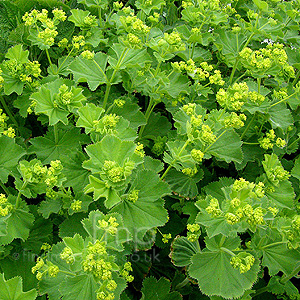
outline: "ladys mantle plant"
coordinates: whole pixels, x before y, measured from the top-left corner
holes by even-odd
[[[297,280],[300,269],[300,213],[299,102],[300,88],[299,41],[300,2],[273,0],[234,1],[226,0],[144,0],[116,2],[106,0],[34,1],[0,1],[0,102],[0,299],[100,300],[157,299],[299,299]]]

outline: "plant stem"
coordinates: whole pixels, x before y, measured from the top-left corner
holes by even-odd
[[[175,290],[177,290],[183,287],[189,283],[190,282],[188,277],[186,277],[183,281],[176,285]]]
[[[260,94],[261,86],[261,78],[257,78],[258,90],[258,94]]]
[[[17,127],[19,126],[16,120],[11,112],[4,99],[3,96],[0,96],[0,101],[6,113],[15,125]]]
[[[235,254],[231,251],[228,249],[224,247],[221,247],[220,250],[221,250],[231,255],[231,256],[235,256]]]
[[[269,291],[269,287],[266,286],[266,287],[261,288],[257,290],[256,290],[254,295],[252,295],[252,299],[253,298],[265,292],[268,292]]]
[[[7,195],[9,195],[10,194],[6,186],[0,181],[0,186]]]
[[[280,281],[280,283],[284,284],[299,273],[300,271],[300,265],[298,265],[293,271],[291,274],[283,276]]]
[[[146,126],[148,122],[148,120],[153,110],[156,105],[156,102],[152,99],[154,98],[151,98],[148,105],[146,112],[145,111],[146,124],[141,126],[139,133],[139,137],[140,139]]]
[[[250,127],[254,120],[255,116],[255,113],[245,129],[241,136],[241,139],[243,139],[243,138]]]
[[[180,156],[187,146],[189,144],[190,140],[188,138],[178,154],[179,155],[175,158],[174,159],[165,171],[161,177],[160,180],[163,180],[169,171],[177,161]]]
[[[216,139],[216,140],[207,147],[203,152],[204,153],[206,153],[215,143],[221,136],[227,132],[227,130],[224,130]]]
[[[51,67],[52,67],[52,63],[49,53],[48,49],[45,49],[48,61]]]
[[[285,242],[281,241],[282,242],[277,242],[266,245],[260,248],[260,250],[261,250],[275,246],[283,244],[285,244]]]
[[[109,81],[108,80],[106,74],[105,76],[107,80],[106,89],[104,98],[102,107],[105,109],[107,104],[108,99],[111,87],[113,81],[115,76],[127,54],[129,52],[129,48],[125,47],[122,52],[120,58],[119,58],[116,66]],[[100,66],[99,68],[101,69]]]
[[[20,205],[21,197],[21,191],[25,189],[28,183],[26,182],[28,181],[24,181],[22,186],[20,190],[19,191],[16,201],[15,208],[18,209]]]
[[[64,64],[72,52],[73,52],[74,48],[73,46],[71,50],[72,51],[70,51],[62,63],[59,67],[56,73],[57,74],[58,74]]]
[[[298,70],[298,71],[295,78],[292,83],[293,87],[298,81],[300,76],[300,70]]]
[[[272,107],[283,102],[287,100],[296,94],[296,92],[293,93],[287,97],[271,105],[270,107]]]

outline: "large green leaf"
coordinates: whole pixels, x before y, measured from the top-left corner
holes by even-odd
[[[5,245],[10,243],[15,239],[19,238],[23,240],[24,241],[28,238],[30,230],[33,225],[34,220],[34,216],[30,213],[28,212],[28,208],[23,204],[21,205],[24,205],[19,208],[13,209],[11,213],[7,219],[6,218],[7,228],[7,234],[4,236],[0,236],[0,245]],[[11,201],[13,205],[16,199],[12,199]]]
[[[60,125],[57,129],[57,135],[53,126],[49,127],[49,131],[42,137],[37,137],[29,141],[33,145],[29,147],[29,152],[36,154],[43,164],[49,163],[53,160],[63,160],[64,156],[70,152],[77,152],[78,149],[80,149],[81,144],[86,143],[89,141],[88,137],[80,133],[80,129],[72,127]]]
[[[295,177],[300,180],[300,157],[298,157],[295,161],[295,162],[294,166],[291,172],[291,175]]]
[[[3,300],[32,300],[36,299],[37,295],[37,291],[35,289],[27,292],[23,292],[22,289],[22,278],[20,277],[15,277],[11,279],[6,281],[4,277],[4,274],[0,274],[0,299]]]
[[[286,104],[282,103],[281,103],[270,108],[268,112],[269,120],[272,125],[273,128],[280,128],[284,131],[286,131],[289,126],[293,125],[294,121],[291,112],[286,106]]]
[[[139,66],[144,67],[145,63],[147,63],[151,61],[150,57],[147,53],[146,49],[134,49],[126,48],[122,45],[118,43],[119,44],[113,44],[110,48],[108,61],[110,65],[113,69],[117,69],[119,70],[124,69],[131,68],[135,66]]]
[[[241,148],[242,143],[239,136],[236,132],[232,130],[228,130],[217,139],[208,150],[207,153],[227,162],[228,163],[233,161],[239,163],[241,163],[243,158],[243,154]]]
[[[171,282],[165,278],[163,277],[158,280],[158,281],[153,277],[147,277],[143,282],[142,295],[141,300],[181,300],[182,298],[179,292],[176,291],[170,292],[171,286]]]
[[[167,183],[160,181],[159,176],[153,171],[148,170],[138,171],[136,178],[128,192],[129,194],[131,190],[135,190],[139,191],[138,198],[134,203],[125,199],[111,210],[120,213],[123,217],[125,227],[136,237],[140,238],[145,234],[147,230],[164,225],[167,221],[168,214],[164,206],[164,201],[159,198],[171,193]]]
[[[36,103],[35,108],[35,112],[38,114],[43,113],[49,117],[49,125],[52,126],[60,121],[66,125],[68,124],[68,116],[70,112],[75,112],[78,108],[82,106],[82,102],[86,99],[82,94],[83,89],[72,86],[73,82],[66,80],[62,79],[58,79],[54,81],[41,86],[39,91],[31,95],[30,99]],[[70,91],[72,94],[72,98],[69,104],[64,107],[58,104],[57,97],[59,93],[59,88],[64,84],[70,87]]]
[[[15,145],[15,140],[11,138],[4,135],[0,136],[0,180],[4,183],[8,180],[8,175],[12,175],[13,171],[16,167],[20,158],[26,153],[23,148],[16,144]]]
[[[107,77],[106,79],[105,71],[108,59],[106,54],[102,53],[103,52],[99,52],[95,54],[93,61],[91,60],[85,59],[79,56],[69,65],[69,69],[70,69],[74,76],[74,80],[77,82],[87,82],[89,87],[93,92],[98,86],[107,82]]]
[[[230,263],[231,255],[222,249],[225,248],[232,251],[237,244],[238,238],[233,239],[229,238],[222,243],[222,239],[219,236],[207,241],[207,248],[200,253],[196,253],[192,258],[192,263],[190,266],[188,271],[190,276],[197,279],[200,289],[205,294],[210,296],[214,295],[229,299],[241,297],[245,291],[251,288],[257,279],[257,275],[259,271],[259,264],[257,259],[249,271],[242,273],[238,270],[233,268]]]

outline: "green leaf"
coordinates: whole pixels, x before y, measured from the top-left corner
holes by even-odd
[[[169,78],[169,82],[162,88],[162,92],[166,93],[167,94],[171,97],[173,98],[177,98],[180,94],[189,94],[189,84],[190,82],[187,77],[175,72],[168,77]]]
[[[172,261],[173,264],[178,267],[182,267],[189,266],[191,263],[191,259],[193,255],[201,251],[198,242],[199,241],[194,242],[190,242],[186,237],[178,236],[174,239],[174,240],[171,246],[171,250],[170,257]]]
[[[203,177],[203,172],[200,168],[197,173],[192,177],[186,175],[181,172],[174,169],[171,169],[167,175],[166,177],[166,181],[170,186],[172,190],[172,191],[177,193],[181,196],[192,198],[196,197],[198,193],[198,189],[197,184]]]
[[[20,277],[15,277],[11,279],[6,281],[4,277],[4,274],[0,274],[0,299],[3,300],[32,300],[36,299],[37,295],[37,293],[35,289],[27,292],[23,292],[22,289],[22,278]]]
[[[221,134],[217,140],[212,145],[207,151],[207,153],[227,162],[228,163],[233,161],[239,163],[241,163],[243,158],[243,154],[241,148],[242,143],[239,136],[236,132],[232,130],[229,130],[224,132],[224,134]]]
[[[267,242],[263,243],[261,248],[263,254],[262,265],[268,267],[270,276],[276,275],[280,270],[287,275],[293,272],[294,268],[299,264],[300,258],[300,254],[299,250],[288,249],[286,243],[277,244],[272,241]]]
[[[69,69],[70,69],[74,76],[74,80],[77,82],[87,82],[89,87],[91,91],[95,91],[98,86],[102,84],[107,83],[107,78],[105,74],[105,71],[108,59],[107,55],[101,52],[97,52],[92,60],[85,59],[79,56],[69,65]]]
[[[229,67],[233,67],[234,64],[238,55],[242,48],[242,44],[246,41],[247,37],[246,35],[233,33],[224,29],[220,30],[214,31],[219,35],[214,43],[219,51],[225,56],[225,62]]]
[[[279,183],[279,185],[274,187],[275,190],[273,192],[269,191],[266,192],[266,196],[279,208],[284,208],[293,209],[294,204],[294,200],[295,194],[291,182],[287,181],[283,181]]]
[[[114,69],[120,70],[130,68],[137,66],[144,67],[145,63],[151,62],[150,56],[147,53],[146,49],[132,49],[126,48],[122,45],[118,43],[115,43],[110,47],[109,52],[108,51],[109,55],[108,61],[111,67]]]
[[[98,121],[102,116],[104,112],[104,108],[98,107],[94,104],[92,103],[88,103],[83,107],[78,110],[79,119],[78,120],[76,124],[77,127],[84,127],[87,134],[94,130],[94,121]]]
[[[139,0],[138,0],[135,2],[135,6],[139,9],[140,9],[147,15],[149,15],[151,11],[155,9],[160,10],[162,6],[166,5],[165,4],[165,0],[156,0],[152,1],[150,5],[149,4],[149,3]]]
[[[146,170],[142,171],[138,171],[136,178],[132,183],[132,185],[128,193],[132,190],[139,190],[138,199],[134,203],[128,200],[124,200],[113,208],[111,212],[119,212],[123,217],[124,225],[135,237],[139,236],[140,239],[145,234],[147,230],[164,225],[167,221],[168,214],[165,208],[163,207],[164,203],[160,198],[171,193],[167,183],[160,181],[159,176],[154,171]]]
[[[71,152],[77,152],[78,149],[80,149],[81,144],[89,142],[87,136],[80,134],[80,129],[72,127],[60,125],[57,128],[57,137],[56,135],[54,127],[49,127],[49,131],[42,137],[37,137],[29,141],[32,145],[28,148],[30,153],[35,153],[40,160],[41,160],[43,164],[48,163],[54,160],[63,160],[65,155]]]
[[[97,289],[99,288],[99,284],[94,279],[93,275],[89,274],[85,274],[83,275],[79,275],[74,277],[66,276],[64,281],[60,284],[60,289],[61,293],[65,296],[63,298],[67,300],[79,300],[84,299],[97,300],[96,293]]]
[[[253,0],[254,4],[258,7],[258,9],[264,12],[267,12],[268,10],[268,3],[264,1],[260,0]]]
[[[0,245],[5,245],[10,243],[15,239],[19,238],[23,240],[24,241],[28,238],[30,230],[33,225],[34,219],[35,219],[33,215],[32,214],[28,212],[28,208],[23,204],[24,207],[14,209],[6,220],[7,226],[7,234],[4,236],[0,236]],[[12,196],[8,198],[11,203],[15,205],[15,200],[13,196]]]
[[[86,17],[90,15],[90,12],[81,10],[82,9],[72,9],[71,12],[71,16],[67,17],[69,18],[67,19],[75,24],[75,26],[82,27],[86,27],[86,25],[84,21]]]
[[[106,9],[107,1],[108,0],[78,0],[79,3],[82,3],[89,7],[99,7],[104,9],[105,7]]]
[[[4,56],[8,59],[13,60],[15,59],[18,63],[23,64],[28,62],[29,51],[27,50],[24,51],[21,44],[19,44],[13,47],[8,50],[6,55]]]
[[[60,121],[66,125],[68,124],[68,116],[70,112],[75,112],[78,108],[82,106],[82,102],[84,102],[86,98],[82,94],[82,89],[73,87],[72,84],[74,83],[68,80],[60,79],[55,80],[55,81],[45,84],[40,87],[39,91],[31,95],[30,99],[36,103],[35,108],[35,112],[38,114],[43,113],[49,117],[49,125],[54,125]],[[72,98],[69,104],[63,105],[58,102],[58,96],[60,87],[64,84],[69,87],[72,94]]]
[[[45,200],[40,203],[38,211],[43,217],[43,218],[48,219],[52,213],[53,213],[57,214],[60,210],[62,207],[62,203],[60,199],[54,199],[50,198]]]
[[[163,277],[158,280],[158,281],[153,277],[149,277],[143,280],[142,296],[141,300],[181,300],[182,298],[179,292],[173,291],[175,292],[170,292],[171,286],[171,282],[165,278]]]
[[[270,108],[268,112],[269,118],[270,123],[271,123],[273,128],[280,128],[284,131],[286,131],[289,126],[293,125],[294,121],[291,112],[287,107],[286,109],[286,104],[282,103],[281,103]]]
[[[230,262],[232,256],[228,253],[222,250],[222,246],[219,242],[216,244],[212,242],[215,246],[210,246],[210,248],[214,250],[212,251],[207,248],[203,252],[195,254],[192,258],[192,263],[188,270],[189,275],[194,278],[197,279],[199,287],[202,293],[211,296],[215,295],[231,299],[241,297],[245,291],[251,288],[257,279],[257,275],[259,271],[259,261],[256,259],[254,264],[249,271],[241,274],[239,270],[233,268]],[[226,245],[230,247],[231,242]],[[216,237],[212,239],[217,239],[220,237]],[[218,249],[216,246],[218,243]],[[226,247],[224,244],[223,247]]]
[[[13,171],[16,167],[20,158],[26,153],[23,148],[16,144],[14,139],[1,134],[0,139],[0,179],[3,183],[7,183],[8,175],[13,175],[14,173]]]
[[[291,172],[291,175],[295,177],[300,180],[300,157],[298,157],[295,161],[295,162],[294,166]]]

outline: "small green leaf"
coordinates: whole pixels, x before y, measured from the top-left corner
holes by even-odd
[[[173,264],[178,267],[182,267],[189,266],[191,263],[191,258],[192,258],[194,254],[200,252],[200,248],[198,242],[199,241],[194,242],[190,242],[186,237],[177,236],[174,240],[171,246],[171,250],[170,257],[172,261]]]
[[[300,157],[298,157],[295,162],[294,166],[291,172],[291,175],[295,177],[300,180]]]
[[[19,44],[13,47],[8,50],[5,56],[8,59],[13,60],[15,59],[18,63],[23,64],[27,62],[28,62],[29,51],[27,50],[24,51],[21,44]]]
[[[258,7],[258,9],[264,12],[267,12],[268,10],[268,3],[264,1],[260,0],[253,0],[254,4]]]
[[[36,299],[37,295],[37,291],[34,289],[27,292],[23,292],[22,289],[23,289],[22,284],[22,278],[20,277],[15,277],[11,279],[6,281],[4,277],[4,274],[0,274],[0,299],[3,300],[32,300]]]
[[[86,17],[90,15],[90,12],[79,9],[72,9],[71,12],[71,16],[67,17],[69,18],[67,19],[75,24],[75,26],[82,27],[86,27],[86,25],[84,21]]]

